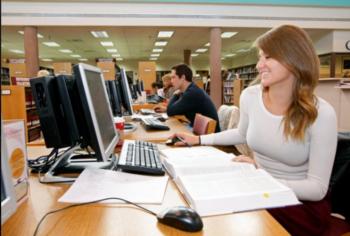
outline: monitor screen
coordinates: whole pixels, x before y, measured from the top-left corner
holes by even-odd
[[[79,63],[73,67],[82,104],[83,112],[86,119],[91,140],[92,148],[94,149],[97,159],[102,158],[103,161],[107,161],[110,156],[114,151],[115,146],[120,139],[113,122],[113,117],[102,73],[100,69],[90,65]]]
[[[16,210],[16,200],[14,190],[14,186],[10,175],[10,171],[8,161],[8,159],[4,135],[4,131],[2,121],[1,122],[1,224],[3,224]]]
[[[125,114],[127,115],[131,115],[133,114],[132,105],[132,99],[131,92],[129,86],[128,80],[124,69],[121,69],[120,72],[121,91],[122,95],[122,103],[125,110]]]

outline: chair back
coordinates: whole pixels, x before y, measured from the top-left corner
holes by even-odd
[[[193,127],[193,133],[197,135],[202,135],[207,134],[214,133],[216,128],[216,120],[213,119],[203,115],[196,113],[194,122]]]
[[[218,110],[218,114],[220,129],[222,131],[227,130],[229,125],[229,120],[230,122],[232,112],[236,109],[237,110],[239,115],[239,111],[238,107],[234,106],[225,105],[221,105]]]

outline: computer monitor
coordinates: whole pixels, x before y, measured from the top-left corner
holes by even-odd
[[[122,116],[121,101],[120,96],[118,93],[117,88],[115,82],[117,81],[113,80],[107,80],[106,82],[105,80],[106,87],[113,115],[114,116]]]
[[[113,121],[113,117],[102,73],[100,69],[90,65],[79,63],[73,67],[75,77],[82,104],[83,113],[86,120],[90,137],[90,143],[95,152],[96,158],[102,161],[108,161],[109,157],[114,153],[114,149],[119,140],[119,136],[117,132]]]
[[[1,224],[5,223],[6,220],[15,212],[17,207],[16,203],[16,199],[14,191],[14,186],[11,178],[8,160],[7,152],[6,147],[6,143],[3,126],[2,121],[1,122]]]
[[[119,83],[121,91],[122,99],[122,103],[125,110],[124,113],[126,115],[131,115],[133,114],[132,103],[132,98],[130,89],[126,74],[124,69],[121,69],[120,72],[120,83]]]

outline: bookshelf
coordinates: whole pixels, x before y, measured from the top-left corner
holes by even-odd
[[[233,103],[233,91],[234,93],[233,84],[233,80],[224,80],[223,83],[223,104],[230,105],[234,104]]]
[[[1,111],[3,120],[19,119],[24,120],[26,129],[26,141],[30,142],[39,138],[40,138],[40,125],[39,118],[32,95],[31,87],[28,86],[14,85],[1,86]]]
[[[257,69],[256,68],[256,64],[250,64],[252,65],[241,66],[243,67],[232,68],[230,71],[238,75],[238,78],[243,81],[243,88],[245,88],[257,77],[258,73]]]
[[[1,85],[10,85],[11,83],[10,79],[10,75],[9,68],[3,67],[1,67]]]

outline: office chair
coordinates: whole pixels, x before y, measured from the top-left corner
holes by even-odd
[[[202,135],[207,134],[214,133],[216,128],[216,124],[217,122],[215,120],[205,116],[198,113],[196,113],[194,122],[193,127],[193,133],[197,135]]]
[[[218,114],[220,129],[222,131],[227,130],[231,116],[232,113],[235,108],[235,106],[221,105],[218,110]]]

